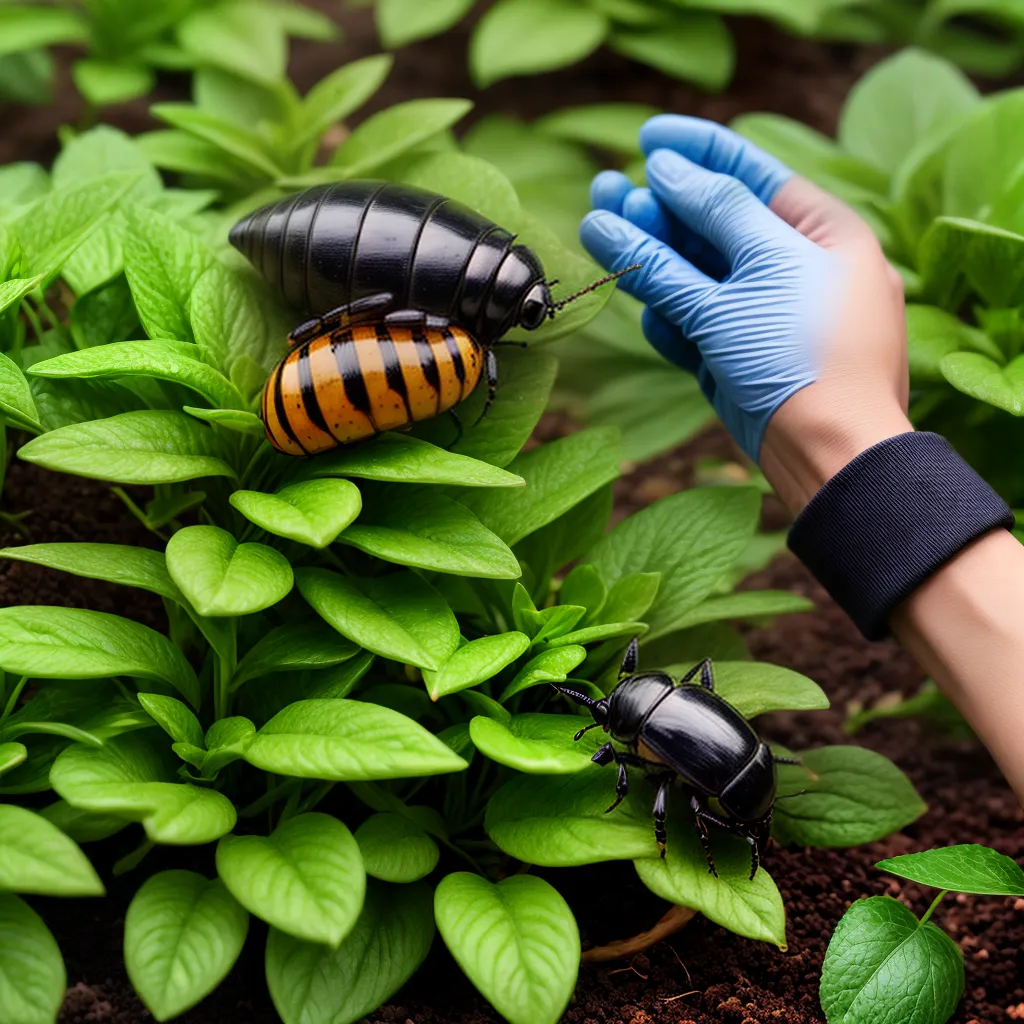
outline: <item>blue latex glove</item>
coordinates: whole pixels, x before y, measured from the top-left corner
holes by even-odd
[[[648,341],[669,360],[693,372],[721,419],[748,455],[757,461],[767,424],[782,403],[817,379],[844,294],[844,266],[837,254],[803,234],[769,207],[794,172],[723,126],[691,117],[664,115],[650,119],[640,133],[650,189],[636,189],[621,173],[603,172],[592,184],[594,211],[583,220],[580,235],[585,248],[611,272],[639,262],[645,266],[621,279],[619,286],[646,304],[642,323]],[[798,184],[829,203],[838,203],[800,179]]]

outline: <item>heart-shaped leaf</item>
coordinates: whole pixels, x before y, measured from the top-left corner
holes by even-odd
[[[57,1019],[66,988],[66,971],[57,943],[39,916],[23,901],[13,894],[0,893],[0,1001],[5,1019],[20,1024],[50,1024]]]
[[[508,632],[474,640],[455,651],[438,671],[424,670],[424,679],[432,700],[475,686],[491,678],[526,652],[530,645],[530,640],[524,633]]]
[[[242,490],[231,493],[230,503],[252,522],[271,533],[320,549],[326,547],[359,516],[362,505],[359,489],[347,480],[326,478],[303,481],[290,485],[272,494]]]
[[[580,715],[526,714],[514,716],[507,725],[479,715],[470,721],[470,735],[475,746],[493,760],[522,772],[548,775],[576,773],[590,767],[592,755],[608,738],[603,732],[592,731],[574,742],[574,735],[589,723],[588,719]]]
[[[876,867],[889,873],[940,889],[987,895],[1024,896],[1024,873],[1015,860],[990,848],[974,844],[962,844],[894,857],[880,861]]]
[[[57,896],[92,896],[104,894],[104,887],[88,860],[73,840],[44,818],[25,808],[6,804],[0,806],[0,891]]]
[[[431,837],[408,818],[395,813],[379,813],[371,816],[357,829],[355,836],[367,874],[386,882],[399,883],[415,882],[429,874],[438,863],[440,849]]]

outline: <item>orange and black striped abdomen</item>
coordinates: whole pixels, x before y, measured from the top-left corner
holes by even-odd
[[[292,349],[271,374],[263,393],[262,416],[270,443],[281,452],[294,455],[310,455],[438,415],[468,397],[480,380],[483,362],[481,347],[474,338],[458,327],[414,330],[382,324],[350,327],[317,337]]]

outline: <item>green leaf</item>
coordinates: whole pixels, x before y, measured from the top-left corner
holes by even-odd
[[[454,125],[472,109],[471,101],[460,99],[416,99],[393,105],[369,117],[358,126],[335,152],[331,160],[336,177],[352,178],[364,176]]]
[[[212,65],[271,87],[279,83],[285,74],[287,57],[286,37],[273,5],[248,3],[243,0],[225,0],[214,5],[195,8],[177,25],[177,39],[182,48],[202,64]]]
[[[90,610],[42,606],[14,606],[0,609],[0,667],[13,674],[56,679],[90,679],[124,675],[166,682],[183,694],[194,706],[198,706],[199,685],[194,672],[182,653],[165,636],[142,624],[116,615]]]
[[[172,578],[198,612],[204,616],[234,616],[250,614],[272,606],[285,597],[292,590],[293,578],[291,566],[279,551],[259,543],[238,543],[230,533],[216,526],[188,526],[173,534],[166,547],[167,568]]]
[[[399,883],[415,882],[431,873],[439,860],[439,849],[433,839],[406,817],[392,813],[379,813],[371,816],[360,826],[355,835],[367,874],[386,882]]]
[[[183,603],[184,597],[169,575],[163,553],[149,549],[126,545],[85,542],[57,542],[0,549],[0,558],[40,565],[87,578],[99,579],[127,586],[139,587],[178,603]]]
[[[233,409],[211,409],[187,406],[182,406],[183,411],[200,420],[230,431],[261,439],[265,436],[265,428],[259,416],[250,412]]]
[[[1003,367],[989,357],[975,353],[956,352],[943,357],[940,362],[940,370],[945,379],[958,390],[972,397],[1017,416],[1024,416],[1024,355],[1017,357]]]
[[[358,488],[348,480],[328,478],[304,481],[289,485],[273,494],[243,490],[232,492],[229,502],[248,519],[268,532],[320,549],[327,547],[356,519],[362,509],[362,499]]]
[[[415,0],[380,0],[375,6],[376,25],[384,46],[390,49],[403,46],[413,41],[437,35],[452,27],[466,15],[473,5],[474,0],[435,0],[430,4],[423,4]]]
[[[979,93],[962,73],[944,59],[910,48],[870,69],[852,89],[842,110],[838,132],[839,144],[848,152],[885,173],[892,175],[917,146],[941,132],[958,117],[972,110],[980,101]]]
[[[523,487],[523,478],[483,461],[440,448],[414,437],[400,433],[388,432],[354,446],[340,448],[309,462],[309,474],[319,477],[343,476],[406,484],[449,484],[467,487]]]
[[[466,489],[457,492],[458,498],[477,514],[482,522],[508,544],[513,544],[551,522],[619,475],[620,456],[617,431],[610,429],[590,429],[576,433],[520,455],[510,465],[510,469],[525,479],[528,485],[521,491],[506,493],[474,492]]]
[[[0,893],[0,1004],[4,1009],[5,1018],[13,1024],[52,1024],[57,1018],[64,996],[67,981],[65,968],[58,945],[42,920],[25,902],[12,894]]]
[[[145,95],[153,89],[155,82],[155,74],[152,68],[144,64],[122,61],[84,59],[76,61],[72,66],[72,75],[75,85],[89,103],[95,107],[124,103]]]
[[[428,954],[434,935],[432,892],[425,883],[398,887],[370,885],[363,910],[354,928],[338,948],[304,942],[271,928],[267,946],[267,981],[275,1007],[286,1024],[354,1024],[392,997],[415,972]]]
[[[25,762],[28,755],[27,748],[20,742],[0,742],[0,776]]]
[[[646,121],[660,112],[658,108],[644,104],[614,102],[571,107],[545,115],[534,123],[536,130],[545,135],[630,156],[641,156],[638,138],[640,129]]]
[[[937,307],[924,305],[910,304],[906,310],[909,369],[915,384],[940,382],[944,379],[941,369],[942,357],[962,351],[980,352],[1002,362],[1002,355],[997,345],[981,331],[966,324],[957,317]]]
[[[0,805],[0,891],[56,896],[95,896],[104,894],[104,887],[88,860],[73,840],[44,818],[27,809],[13,805]]]
[[[578,565],[572,569],[562,582],[559,592],[559,602],[568,605],[581,605],[587,609],[587,619],[593,619],[599,616],[607,598],[607,588],[593,565]]]
[[[196,235],[182,227],[169,217],[154,210],[136,206],[126,211],[128,229],[125,236],[124,247],[125,271],[141,322],[152,339],[192,341],[192,334],[188,316],[189,298],[202,274],[214,264],[212,254]]]
[[[637,572],[623,577],[609,590],[607,598],[601,609],[599,616],[600,621],[609,622],[618,622],[642,620],[656,599],[662,576],[661,572]]]
[[[217,872],[231,893],[246,909],[277,928],[303,940],[337,947],[355,924],[363,904],[366,880],[358,845],[348,828],[337,819],[322,813],[308,813],[286,820],[269,837],[228,835],[221,839],[217,848]]]
[[[407,572],[365,579],[345,578],[326,569],[299,569],[295,575],[299,591],[311,606],[336,630],[362,647],[384,657],[436,671],[457,649],[459,641],[458,624],[448,605],[437,591],[415,574]]]
[[[502,703],[508,701],[511,697],[525,689],[548,682],[564,682],[570,673],[586,659],[586,649],[580,646],[569,645],[546,650],[537,655],[524,665],[502,693],[500,699]]]
[[[279,774],[332,781],[353,781],[411,777],[460,771],[467,766],[449,747],[411,719],[387,708],[351,700],[322,699],[300,701],[289,705],[260,729],[245,755],[247,761],[259,768]]]
[[[215,407],[242,408],[246,402],[236,388],[219,372],[198,359],[198,351],[195,345],[170,341],[124,341],[63,354],[33,364],[28,371],[29,375],[50,378],[109,379],[142,376],[175,382],[198,392]]]
[[[985,846],[973,844],[962,844],[884,859],[875,865],[881,870],[926,885],[941,889],[968,893],[1019,897],[1024,896],[1024,872],[1013,859]]]
[[[953,1015],[965,987],[962,955],[956,943],[931,922],[922,924],[905,906],[890,897],[878,896],[856,901],[840,921],[830,941],[823,964],[819,996],[829,1024],[847,1024],[888,1019],[905,1024],[939,1024]]]
[[[762,591],[744,591],[708,597],[673,624],[673,629],[684,629],[705,623],[733,619],[752,619],[814,610],[815,605],[808,598],[786,591],[766,590]]]
[[[774,944],[784,950],[786,946],[785,913],[782,898],[774,882],[762,865],[752,881],[750,877],[750,848],[748,843],[711,826],[711,849],[719,877],[709,874],[705,856],[692,820],[692,813],[686,800],[670,798],[667,819],[666,858],[637,859],[635,866],[641,881],[656,894],[672,903],[685,905],[700,911],[710,920],[741,936]]]
[[[710,594],[720,578],[743,553],[756,527],[761,501],[756,489],[742,487],[706,487],[682,492],[657,502],[623,521],[594,545],[587,557],[610,587],[632,572],[661,572],[662,578],[656,601],[644,617],[651,628],[645,639],[651,640],[677,629],[676,623]]]
[[[41,7],[22,5],[12,5],[0,7],[0,54],[7,55],[63,43],[85,43],[88,39],[89,32],[87,20],[77,11],[67,8]]]
[[[424,680],[432,700],[436,701],[442,697],[476,686],[492,678],[526,652],[530,645],[530,638],[519,632],[507,632],[498,635],[481,637],[461,647],[436,671],[424,670]]]
[[[28,382],[19,366],[5,354],[0,353],[0,415],[12,426],[38,433],[42,432],[37,408]]]
[[[521,575],[519,563],[508,546],[464,505],[433,489],[411,490],[395,486],[381,491],[364,510],[358,522],[346,528],[338,540],[383,560],[416,568],[479,578],[514,579]]]
[[[782,840],[805,846],[828,847],[852,846],[874,841],[901,829],[922,815],[927,808],[906,776],[883,755],[859,746],[830,746],[802,752],[803,767],[778,766],[778,794],[806,793],[777,803],[775,810],[775,827]]]
[[[563,775],[519,775],[506,782],[489,801],[484,827],[493,841],[505,852],[528,863],[551,867],[575,866],[603,861],[658,857],[650,811],[653,795],[645,785],[634,783],[629,797],[612,813],[605,813],[615,798],[615,772],[592,765],[582,771]]]
[[[111,815],[96,814],[74,808],[61,799],[39,810],[40,816],[53,824],[77,843],[94,842],[108,838],[127,827],[128,823],[124,819]]]
[[[248,652],[237,667],[232,684],[236,688],[249,681],[272,673],[332,667],[346,661],[355,655],[360,648],[331,628],[324,621],[316,620],[308,622],[291,623],[277,627],[262,637]]]
[[[153,720],[157,724],[177,743],[188,743],[200,748],[204,747],[203,730],[194,713],[184,704],[174,698],[159,694],[139,693],[138,698],[141,706]]]
[[[83,810],[120,816],[127,820],[141,822],[150,842],[173,845],[198,845],[214,841],[231,830],[236,822],[235,808],[224,795],[211,789],[173,782],[178,763],[169,750],[154,746],[152,733],[144,731],[126,734],[110,740],[101,749],[74,743],[59,754],[50,771],[50,781],[55,791],[72,806]]]
[[[212,724],[205,736],[205,743],[208,750],[202,762],[202,774],[204,779],[211,779],[225,766],[244,757],[246,751],[255,735],[256,730],[254,724],[246,718],[239,715],[220,719]]]
[[[49,469],[96,479],[138,484],[172,483],[208,476],[235,476],[234,471],[222,457],[223,450],[213,431],[183,413],[167,410],[139,410],[92,421],[60,427],[30,441],[19,449],[19,457]]]
[[[573,64],[592,53],[603,41],[609,29],[608,20],[597,11],[573,4],[567,0],[501,0],[485,12],[472,36],[469,56],[470,70],[477,85],[482,88],[509,76],[533,74]]]
[[[125,916],[124,957],[128,974],[135,991],[158,1021],[168,1020],[186,1011],[211,993],[229,973],[241,952],[248,930],[248,914],[231,895],[220,880],[209,880],[196,872],[168,869],[148,878],[133,897]]]
[[[507,725],[482,716],[474,717],[470,723],[470,735],[476,748],[493,760],[522,772],[531,774],[558,775],[579,772],[590,766],[592,756],[607,739],[603,733],[589,732],[576,743],[574,736],[588,721],[580,715],[524,714],[514,716]]]
[[[698,12],[688,13],[675,12],[658,25],[633,29],[619,28],[609,39],[609,47],[622,55],[641,62],[672,77],[693,82],[705,89],[715,91],[723,89],[732,77],[735,60],[734,45],[728,29],[722,19],[714,15]]]
[[[438,929],[456,961],[478,989],[511,1024],[557,1024],[574,990],[580,959],[580,940],[577,925],[568,904],[547,881],[528,875],[515,875],[494,884],[471,872],[458,872],[447,875],[435,890],[434,908]]]
[[[37,288],[43,283],[45,275],[41,274],[31,278],[18,278],[6,281],[0,284],[0,313],[20,302],[24,297]]]

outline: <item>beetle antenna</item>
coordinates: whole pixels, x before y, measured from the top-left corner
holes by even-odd
[[[789,799],[805,795],[811,791],[805,790],[801,790],[789,794],[777,795],[775,798],[776,802],[780,800]]]
[[[578,741],[580,739],[589,731],[600,726],[601,723],[596,722],[579,730],[574,736],[574,741]]]
[[[614,273],[605,276],[563,299],[549,306],[547,312],[548,318],[554,318],[555,314],[567,305],[577,300],[587,294],[629,273],[642,269],[643,264],[634,264]],[[550,282],[553,284],[558,282]]]
[[[551,685],[559,692],[569,697],[578,703],[591,709],[597,702],[585,694],[575,690],[552,683]]]

